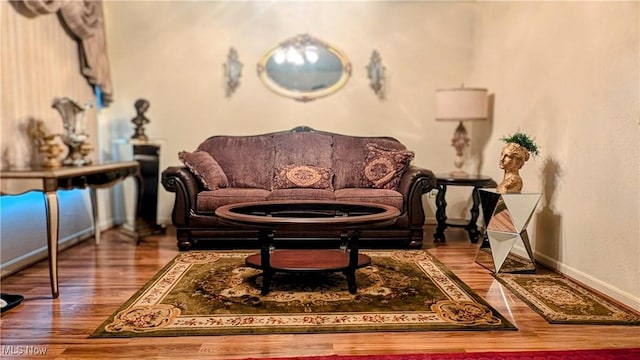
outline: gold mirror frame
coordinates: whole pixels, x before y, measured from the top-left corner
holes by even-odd
[[[304,102],[309,101],[332,94],[344,86],[350,77],[352,68],[350,63],[345,55],[334,47],[326,43],[307,34],[301,34],[282,42],[268,51],[257,65],[257,71],[258,75],[262,81],[269,89],[278,94]],[[307,48],[324,50],[325,55],[328,53],[336,58],[341,65],[341,69],[336,69],[335,72],[340,72],[338,79],[327,86],[321,86],[316,90],[310,90],[287,87],[283,86],[271,77],[267,70],[267,66],[270,60],[277,54],[281,54],[289,49],[296,49],[300,51]]]

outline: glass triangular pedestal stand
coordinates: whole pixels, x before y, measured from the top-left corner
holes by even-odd
[[[475,262],[495,273],[501,272],[518,273],[534,273],[536,269],[535,261],[527,232],[527,227],[535,209],[541,197],[541,193],[514,193],[502,194],[493,189],[479,189],[480,198],[486,226],[486,235],[478,250]]]

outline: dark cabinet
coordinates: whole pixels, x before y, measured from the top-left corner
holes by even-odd
[[[142,194],[137,215],[138,229],[139,234],[143,236],[158,233],[164,233],[166,229],[164,225],[159,225],[157,221],[158,197],[159,177],[160,145],[156,144],[133,144],[133,150],[134,160],[140,164],[140,171],[142,179]]]

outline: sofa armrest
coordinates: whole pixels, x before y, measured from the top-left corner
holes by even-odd
[[[412,165],[411,165],[401,179],[398,190],[403,195],[405,208],[403,210],[407,215],[410,226],[422,226],[425,220],[425,216],[422,201],[422,194],[429,192],[436,187],[436,178],[432,171]]]
[[[185,167],[179,167],[169,167],[162,172],[161,182],[163,186],[167,191],[176,193],[172,216],[173,223],[176,225],[184,225],[188,223],[190,212],[195,212],[197,194],[201,191],[198,182],[192,173]]]

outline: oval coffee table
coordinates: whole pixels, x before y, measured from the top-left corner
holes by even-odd
[[[263,271],[262,295],[266,295],[270,290],[271,279],[275,272],[342,272],[346,275],[350,293],[356,293],[355,270],[368,265],[372,262],[369,256],[358,253],[358,241],[361,229],[391,225],[401,213],[397,208],[381,204],[329,201],[264,201],[262,202],[239,203],[219,207],[215,212],[220,221],[228,225],[257,229],[261,248],[260,253],[248,256],[245,261],[246,265]],[[313,230],[330,228],[346,232],[339,249],[274,249],[274,232],[286,230]]]

